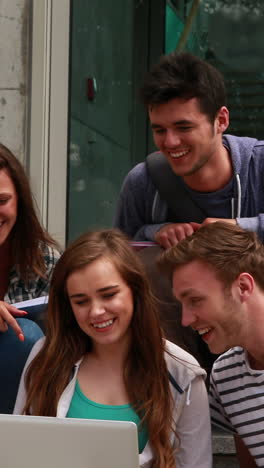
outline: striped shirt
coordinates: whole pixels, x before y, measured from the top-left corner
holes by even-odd
[[[254,458],[257,466],[264,467],[264,370],[255,370],[251,368],[245,350],[240,347],[234,347],[219,357],[215,362],[212,370],[209,396],[212,422],[225,429],[236,433],[240,436]]]

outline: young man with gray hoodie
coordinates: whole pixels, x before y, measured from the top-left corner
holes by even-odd
[[[200,363],[209,373],[214,359],[200,337],[190,328],[182,328],[180,321],[180,304],[172,300],[170,283],[160,275],[155,264],[155,258],[161,248],[167,249],[193,233],[202,225],[210,224],[219,219],[232,224],[237,224],[247,230],[254,230],[264,242],[264,142],[252,138],[223,135],[229,124],[229,114],[226,104],[226,93],[223,77],[216,69],[206,62],[188,53],[172,53],[161,58],[159,62],[147,75],[142,88],[142,96],[148,112],[155,143],[159,151],[148,156],[147,160],[137,165],[128,173],[120,192],[114,225],[119,228],[136,241],[146,240],[157,242],[157,247],[144,249],[139,252],[145,263],[154,287],[154,292],[160,297],[160,312],[166,336],[180,346],[184,347],[196,357]]]
[[[201,226],[220,220],[233,224],[239,224],[243,229],[255,231],[264,241],[264,198],[263,194],[264,176],[264,141],[259,141],[253,138],[223,135],[229,124],[229,114],[226,104],[226,95],[223,77],[215,68],[206,62],[188,53],[172,53],[162,57],[160,61],[147,75],[142,90],[142,95],[149,114],[155,144],[160,151],[148,157],[148,162],[143,162],[134,167],[126,177],[121,190],[114,225],[136,240],[148,240],[155,241],[164,248],[169,248],[194,232]],[[159,160],[158,172],[155,183],[150,173],[151,165],[155,160]],[[160,189],[159,178],[164,189]]]

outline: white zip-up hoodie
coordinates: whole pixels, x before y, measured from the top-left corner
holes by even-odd
[[[204,382],[205,372],[191,355],[173,343],[166,341],[166,348],[173,356],[166,353],[165,357],[170,374],[176,381],[178,388],[171,384],[172,393],[175,402],[174,413],[174,418],[180,442],[180,446],[178,439],[172,434],[171,439],[175,447],[179,447],[175,455],[175,466],[178,468],[212,468],[212,462],[211,435],[211,430],[208,401],[207,393]],[[66,417],[74,393],[76,381],[81,359],[75,364],[70,382],[64,390],[59,400],[57,410],[57,417]],[[29,365],[41,348],[45,338],[41,338],[35,345],[32,350],[27,361],[21,379],[16,402],[14,410],[14,414],[22,414],[26,399],[26,394],[24,382],[25,373]],[[149,443],[147,443],[146,447],[139,456],[140,468],[151,468],[153,460],[153,452]]]

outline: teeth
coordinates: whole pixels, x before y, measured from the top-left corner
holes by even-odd
[[[184,150],[186,151],[182,151],[177,153],[170,153],[170,155],[172,158],[176,158],[176,159],[181,157],[185,155],[190,151],[188,150]]]
[[[203,329],[197,330],[199,335],[202,335],[210,331],[212,329],[210,328],[205,328]]]
[[[113,319],[111,319],[105,322],[102,322],[97,324],[93,324],[93,327],[98,328],[103,328],[109,326],[113,323]]]

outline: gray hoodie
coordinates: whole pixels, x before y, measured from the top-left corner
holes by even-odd
[[[210,419],[207,392],[204,384],[205,372],[191,355],[173,343],[166,341],[166,351],[165,357],[169,371],[180,387],[182,391],[180,393],[171,385],[172,397],[175,403],[173,410],[173,419],[176,425],[178,439],[175,438],[175,434],[171,433],[171,441],[177,448],[180,440],[180,446],[175,453],[175,465],[179,468],[212,468],[212,457]],[[34,346],[28,358],[21,378],[16,402],[14,410],[14,414],[22,414],[25,405],[27,393],[25,386],[25,376],[29,365],[42,347],[45,339],[41,338]],[[77,376],[81,360],[75,364],[70,381],[60,396],[57,408],[57,417],[62,418],[67,416],[70,404],[74,393]],[[140,468],[150,468],[153,464],[154,454],[149,442],[139,456]],[[199,434],[203,434],[202,440]]]
[[[264,141],[259,141],[253,138],[223,135],[223,143],[227,148],[231,156],[235,180],[232,197],[230,198],[231,210],[238,223],[242,228],[256,232],[264,242]],[[155,233],[168,221],[168,210],[167,203],[161,199],[159,194],[151,179],[145,161],[135,166],[128,174],[123,183],[118,202],[114,225],[136,240],[154,240]],[[208,213],[206,217],[215,217],[213,213]],[[227,214],[227,218],[231,216]]]

